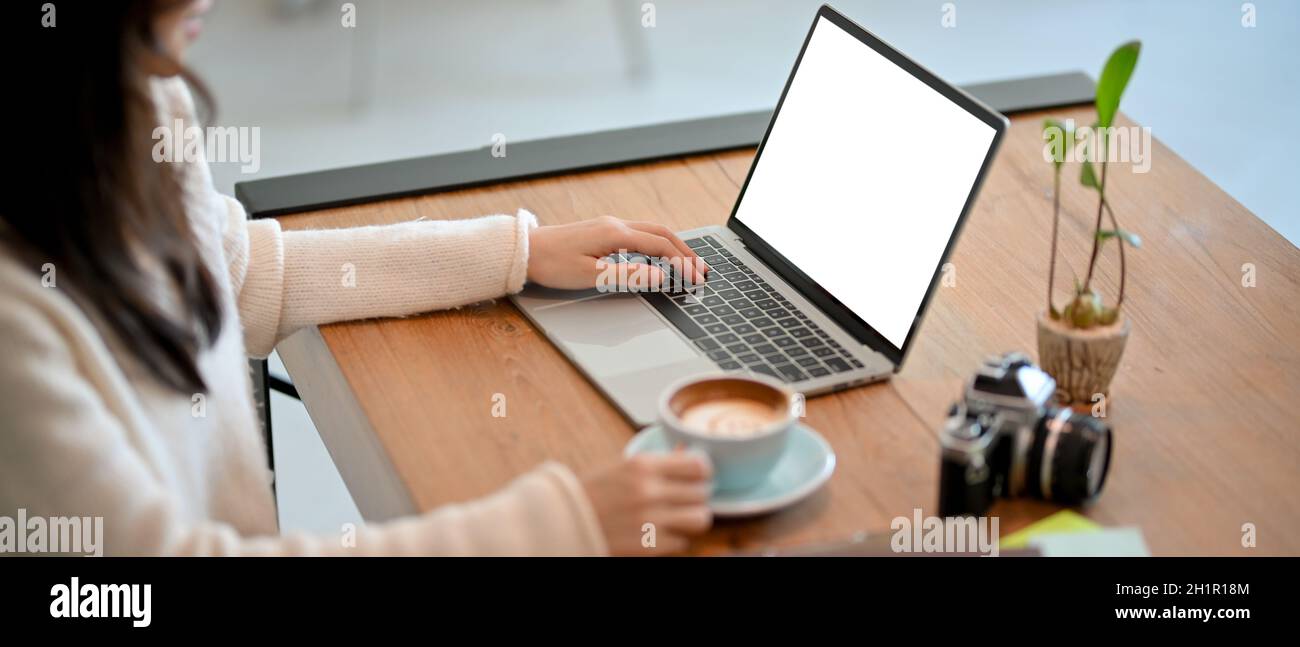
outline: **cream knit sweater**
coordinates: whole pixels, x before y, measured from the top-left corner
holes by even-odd
[[[198,233],[203,254],[219,281],[226,318],[220,336],[199,360],[209,393],[183,395],[159,386],[123,349],[123,345],[67,294],[55,267],[54,286],[43,285],[43,269],[20,263],[11,251],[0,247],[0,517],[18,518],[18,508],[28,517],[103,517],[105,554],[234,555],[451,555],[604,554],[607,546],[583,488],[567,468],[548,462],[485,499],[331,536],[279,535],[265,451],[252,399],[246,355],[266,356],[277,341],[301,327],[348,319],[402,315],[463,305],[520,290],[526,277],[528,231],[536,222],[529,212],[454,222],[413,222],[392,226],[323,231],[281,231],[274,220],[248,221],[239,203],[215,191],[205,161],[183,163],[188,213]],[[193,124],[193,104],[182,80],[154,81],[162,124],[178,116]],[[341,280],[348,263],[355,276],[355,288]]]

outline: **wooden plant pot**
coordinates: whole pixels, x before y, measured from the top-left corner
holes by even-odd
[[[1118,321],[1108,326],[1082,330],[1072,328],[1052,319],[1045,313],[1040,313],[1037,324],[1037,334],[1039,361],[1040,367],[1057,381],[1056,398],[1061,404],[1072,406],[1091,406],[1097,393],[1109,398],[1109,386],[1118,368],[1130,330],[1130,324],[1121,312]]]

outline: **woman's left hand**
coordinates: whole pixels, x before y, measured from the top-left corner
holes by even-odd
[[[663,285],[664,275],[658,267],[642,264],[627,264],[622,268],[604,260],[610,254],[621,251],[635,252],[667,260],[675,270],[681,267],[681,276],[700,285],[704,283],[707,266],[684,242],[663,225],[646,222],[626,221],[608,216],[570,224],[536,227],[529,235],[529,252],[527,279],[531,282],[558,289],[587,289],[598,286],[614,288],[605,279],[618,276],[618,289],[632,289]]]

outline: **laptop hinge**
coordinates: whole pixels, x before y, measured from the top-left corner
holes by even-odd
[[[897,369],[903,355],[872,328],[855,317],[846,307],[839,303],[810,279],[800,276],[793,271],[793,264],[787,262],[736,219],[731,217],[725,227],[749,253],[759,260],[772,272],[861,344],[887,358]]]

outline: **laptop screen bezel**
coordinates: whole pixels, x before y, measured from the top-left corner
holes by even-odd
[[[893,363],[895,372],[901,367],[922,318],[932,298],[943,267],[950,255],[1008,126],[1006,118],[910,59],[828,5],[822,5],[813,21],[768,125],[726,224],[727,228],[736,234],[751,252],[770,267],[787,282],[859,341],[884,355]],[[994,136],[922,300],[901,346],[896,346],[833,295],[809,277],[737,218],[738,211],[773,128],[779,118],[783,104],[811,39],[823,19],[841,29],[994,129]]]

